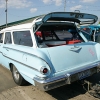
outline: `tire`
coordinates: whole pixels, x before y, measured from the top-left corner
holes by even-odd
[[[25,84],[26,82],[19,72],[18,71],[17,69],[13,64],[12,68],[12,72],[13,80],[14,80],[16,84],[21,86]]]

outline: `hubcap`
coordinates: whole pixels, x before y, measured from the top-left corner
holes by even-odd
[[[18,71],[14,66],[13,70],[14,76],[16,80],[19,80],[19,72]]]

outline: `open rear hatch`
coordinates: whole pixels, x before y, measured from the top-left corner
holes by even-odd
[[[87,67],[93,63],[97,61],[97,57],[95,49],[95,47],[92,43],[86,42],[88,43],[83,42],[81,43],[72,44],[68,45],[58,46],[47,48],[46,48],[45,47],[44,53],[47,49],[50,58],[55,70],[55,72],[58,72],[64,70],[73,70],[73,71],[78,68],[79,69],[86,66]],[[67,21],[76,22],[80,24],[85,23],[85,24],[87,23],[91,23],[91,24],[95,23],[98,19],[98,17],[94,15],[90,14],[81,13],[73,12],[52,12],[54,13],[50,13],[46,15],[42,18],[41,17],[41,22],[39,18],[39,21],[36,21],[36,23],[39,27],[40,24],[40,26],[44,24],[45,23],[49,23],[47,22],[52,21],[55,22],[53,21],[65,22]],[[37,31],[39,29],[38,27]],[[40,50],[43,50],[44,48],[42,49]]]
[[[50,13],[46,15],[41,17],[36,20],[36,24],[38,24],[42,23],[42,24],[48,21],[69,21],[76,22],[80,24],[91,24],[95,23],[98,19],[98,17],[96,15],[83,13],[77,12],[54,12]]]
[[[78,68],[79,70],[80,68],[85,69],[85,67],[90,67],[91,64],[97,61],[97,57],[96,53],[95,48],[91,43],[87,43],[87,45],[84,43],[80,43],[72,45],[56,46],[58,47],[44,48],[47,49],[48,52],[51,59],[51,61],[54,67],[55,71],[55,72],[67,70],[72,71],[70,70],[76,71],[74,70]]]

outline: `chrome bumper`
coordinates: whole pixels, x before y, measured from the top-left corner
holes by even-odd
[[[60,76],[59,77],[55,77],[47,79],[43,80],[45,79],[35,78],[37,77],[34,78],[35,86],[39,88],[41,90],[46,91],[62,86],[68,84],[70,84],[75,81],[80,80],[78,76],[79,73],[82,73],[80,72],[77,73],[70,75],[69,74]],[[100,72],[100,66],[96,67],[93,68],[89,69],[87,69],[91,71],[91,74],[89,76],[90,76],[96,73]],[[83,72],[87,71],[86,69],[85,71],[81,71]],[[87,77],[89,77],[87,76],[83,78],[83,79]]]

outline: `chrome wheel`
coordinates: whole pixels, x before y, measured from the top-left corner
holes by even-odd
[[[17,69],[15,68],[17,67],[13,67],[13,73],[16,80],[19,80],[19,73]]]
[[[17,69],[13,64],[12,66],[12,75],[14,80],[16,84],[20,85],[24,85],[25,83],[26,82]]]

